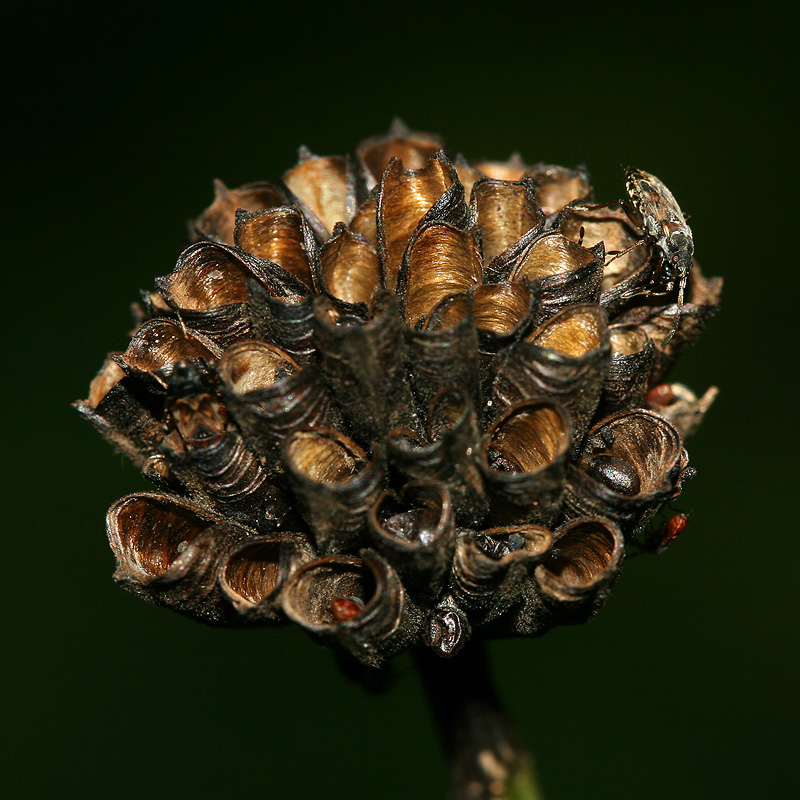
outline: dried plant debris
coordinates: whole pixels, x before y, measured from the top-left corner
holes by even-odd
[[[674,197],[659,180],[644,172],[628,170],[629,203],[596,204],[585,169],[526,163],[517,154],[506,162],[449,160],[438,137],[395,124],[387,135],[365,140],[351,156],[318,156],[301,147],[298,162],[275,183],[256,182],[232,190],[217,181],[214,201],[191,226],[196,242],[181,255],[175,269],[142,294],[136,329],[125,352],[111,353],[77,408],[115,447],[134,461],[157,490],[126,496],[109,510],[107,526],[120,584],[144,598],[212,624],[246,626],[294,621],[320,640],[376,668],[408,645],[423,643],[444,657],[454,656],[471,636],[540,635],[553,626],[585,621],[602,605],[621,569],[625,542],[641,536],[644,549],[661,553],[686,524],[682,515],[654,534],[652,518],[692,473],[684,446],[717,395],[713,386],[699,398],[683,384],[663,382],[669,366],[718,308],[721,279],[705,279],[695,262],[692,234]]]

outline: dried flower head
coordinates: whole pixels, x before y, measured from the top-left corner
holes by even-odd
[[[663,504],[676,498],[691,472],[682,440],[696,428],[716,393],[712,388],[699,400],[684,385],[663,383],[666,370],[718,307],[721,279],[705,280],[694,262],[691,232],[673,197],[657,178],[635,169],[627,174],[632,207],[595,204],[586,171],[541,164],[529,166],[516,156],[503,163],[449,160],[439,138],[395,125],[388,135],[361,142],[354,157],[315,156],[305,149],[279,185],[256,183],[232,190],[217,182],[215,202],[193,222],[194,244],[182,253],[174,270],[141,296],[136,329],[125,352],[111,353],[78,409],[155,484],[157,491],[123,497],[107,513],[108,536],[119,564],[114,579],[140,596],[212,624],[244,626],[294,621],[318,638],[375,667],[412,643],[425,642],[443,656],[454,655],[471,635],[540,635],[554,625],[586,621],[603,602],[620,571],[626,541],[653,536],[651,519]],[[660,551],[686,525],[683,517],[649,549]]]

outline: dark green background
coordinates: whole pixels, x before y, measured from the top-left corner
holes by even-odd
[[[686,534],[665,557],[632,560],[602,614],[586,627],[557,630],[540,640],[496,642],[490,652],[501,690],[537,758],[548,800],[790,797],[796,759],[796,662],[797,527],[788,516],[797,494],[793,411],[796,406],[796,199],[789,175],[791,94],[777,10],[695,16],[668,6],[607,6],[590,13],[575,5],[466,8],[350,6],[326,16],[296,2],[286,7],[224,4],[148,14],[90,5],[22,10],[5,27],[11,82],[5,97],[7,148],[4,230],[5,479],[3,550],[6,743],[3,788],[6,797],[442,798],[447,782],[437,743],[410,660],[401,657],[391,693],[374,698],[339,676],[333,658],[296,630],[233,632],[210,630],[117,590],[102,524],[105,509],[118,496],[143,487],[143,480],[68,407],[85,392],[106,351],[123,347],[137,290],[171,269],[184,243],[185,223],[211,199],[211,178],[238,183],[279,177],[302,143],[322,154],[346,151],[399,115],[419,130],[434,130],[469,157],[503,158],[517,149],[529,160],[589,164],[599,199],[620,196],[623,165],[633,164],[663,177],[692,217],[697,253],[706,273],[725,275],[724,308],[673,375],[700,390],[717,383],[722,395],[689,450],[699,473],[677,505],[692,515]]]

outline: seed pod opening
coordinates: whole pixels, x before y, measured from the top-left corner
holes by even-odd
[[[396,119],[387,135],[369,138],[360,143],[357,149],[357,155],[366,168],[372,184],[380,180],[386,167],[392,159],[399,159],[407,168],[416,170],[424,168],[429,159],[442,149],[443,143],[439,137],[428,133],[422,133],[409,130],[402,122]]]
[[[550,216],[555,214],[571,202],[588,198],[591,194],[591,188],[587,174],[584,169],[570,170],[559,166],[539,164],[528,170],[528,175],[536,188],[535,192],[536,200],[546,215]]]
[[[328,295],[349,305],[369,304],[380,285],[380,266],[377,253],[373,245],[362,236],[357,235],[341,224],[337,224],[332,236],[322,249],[320,257],[320,270],[319,283]]]

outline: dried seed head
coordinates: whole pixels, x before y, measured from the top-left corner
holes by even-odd
[[[135,331],[125,352],[111,354],[77,409],[156,484],[160,492],[123,497],[108,514],[108,535],[119,564],[114,578],[141,596],[214,624],[253,625],[293,620],[314,636],[373,667],[418,641],[452,657],[473,634],[540,634],[556,624],[582,622],[602,604],[619,572],[624,539],[642,531],[664,502],[675,498],[691,473],[682,440],[696,429],[717,393],[713,387],[699,400],[686,386],[663,383],[665,371],[717,308],[721,284],[692,266],[691,234],[673,197],[659,181],[657,187],[683,221],[684,240],[656,226],[656,207],[634,191],[636,211],[594,205],[586,171],[525,162],[517,154],[506,162],[449,160],[438,137],[395,124],[389,133],[359,144],[354,157],[315,155],[304,147],[280,184],[254,183],[232,190],[217,181],[214,202],[192,225],[197,241],[181,255],[174,270],[143,294]],[[645,548],[661,553],[686,525],[679,514],[646,540]]]

